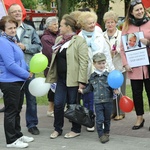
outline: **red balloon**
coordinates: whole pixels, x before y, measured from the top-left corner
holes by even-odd
[[[130,98],[126,96],[122,96],[120,99],[119,104],[120,109],[124,112],[131,112],[133,110],[134,104],[133,102]]]

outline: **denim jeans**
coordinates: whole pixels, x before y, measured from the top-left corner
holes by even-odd
[[[101,103],[95,104],[96,121],[96,126],[98,134],[99,138],[100,137],[104,134],[109,134],[110,130],[111,116],[111,115],[113,104],[112,102],[107,102],[105,103]],[[104,125],[104,130],[103,127],[103,123]]]
[[[4,128],[6,139],[6,143],[9,144],[13,143],[15,141],[23,135],[21,131],[20,120],[20,113],[21,111],[24,98],[24,89],[22,89],[22,86],[24,82],[20,81],[22,82],[12,82],[0,83],[0,88],[2,91],[4,95],[3,96],[5,109],[4,116]]]
[[[93,92],[88,92],[90,93],[83,94],[82,96],[84,107],[85,107],[90,110],[94,112],[94,106],[93,102],[94,100],[94,96]]]
[[[28,87],[30,82],[34,79],[34,75],[32,78],[26,81],[25,85],[25,89],[26,105],[26,125],[28,129],[34,127],[38,124],[37,110],[37,106],[36,97],[32,95],[29,91]]]
[[[77,100],[78,86],[76,87],[67,87],[66,84],[66,80],[60,79],[58,79],[57,84],[57,85],[54,98],[54,125],[55,131],[56,131],[60,134],[62,134],[62,129],[64,125],[64,107],[66,103],[69,104],[76,104]],[[73,122],[72,121],[72,126],[71,131],[72,131],[76,133],[80,133],[81,131],[81,125],[77,124]]]

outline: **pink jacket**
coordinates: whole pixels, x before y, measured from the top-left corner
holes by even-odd
[[[133,72],[127,72],[127,75],[129,79],[145,79],[149,78],[148,67],[146,66],[140,66],[142,67],[138,67],[132,68]],[[142,31],[144,34],[144,36],[145,38],[150,40],[150,21],[148,21],[148,22],[144,24],[139,27],[132,25],[130,25],[128,31],[122,31],[122,35],[129,34],[129,33],[133,33]],[[128,64],[125,53],[124,48],[122,42],[121,43],[121,50],[120,52],[123,64],[123,66],[127,65]],[[146,49],[148,50],[148,54],[150,57],[150,48]]]

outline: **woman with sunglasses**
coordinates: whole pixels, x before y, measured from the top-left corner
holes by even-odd
[[[131,68],[125,54],[125,52],[122,44],[121,47],[121,55],[123,63],[123,65],[125,68],[127,72],[128,78],[130,79],[131,83],[132,92],[135,109],[135,110],[137,117],[136,121],[133,127],[132,126],[132,130],[136,130],[142,128],[144,125],[145,119],[144,121],[143,114],[144,116],[144,112],[143,95],[142,97],[143,91],[143,84],[145,87],[145,91],[146,91],[149,103],[150,105],[150,79],[149,81],[150,76],[148,70],[148,66],[144,65],[146,66],[133,67]],[[141,0],[132,0],[129,6],[128,10],[123,27],[122,34],[123,35],[124,35],[137,32],[143,32],[144,36],[144,38],[139,40],[141,41],[141,42],[147,46],[148,46],[150,38],[150,19],[147,15],[147,13]],[[149,56],[150,56],[150,48],[147,47],[147,51]]]

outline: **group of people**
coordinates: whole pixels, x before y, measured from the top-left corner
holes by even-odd
[[[22,22],[22,12],[21,7],[17,4],[11,5],[8,11],[9,16],[4,16],[0,21],[0,29],[2,30],[0,38],[0,45],[6,49],[9,55],[6,55],[4,48],[0,50],[0,88],[4,95],[3,94],[5,108],[4,115],[4,125],[7,147],[15,147],[24,148],[28,146],[28,142],[35,140],[31,137],[23,136],[20,124],[20,114],[23,102],[24,94],[26,95],[27,106],[26,113],[26,119],[28,131],[33,134],[39,134],[39,131],[37,127],[38,122],[37,113],[36,98],[29,93],[28,86],[30,82],[34,77],[34,74],[30,73],[30,69],[28,66],[30,60],[34,54],[42,51],[43,54],[47,56],[49,62],[48,67],[44,72],[44,76],[46,77],[46,82],[57,83],[55,93],[50,89],[47,96],[49,101],[49,108],[47,115],[54,117],[54,129],[49,138],[54,139],[62,135],[64,123],[64,109],[67,104],[76,104],[81,97],[83,100],[84,106],[93,111],[96,115],[96,128],[101,143],[105,143],[109,141],[109,136],[111,119],[120,120],[125,117],[125,113],[121,111],[118,104],[120,99],[121,94],[125,95],[126,83],[126,73],[131,82],[131,86],[137,119],[132,129],[135,130],[139,129],[144,126],[144,110],[142,92],[143,94],[143,83],[144,85],[150,105],[150,83],[148,66],[141,66],[131,68],[125,54],[124,47],[121,40],[122,36],[130,33],[143,31],[145,37],[139,41],[148,47],[147,48],[148,55],[150,55],[150,37],[149,32],[150,20],[141,0],[132,0],[129,6],[122,31],[122,32],[116,28],[118,16],[112,10],[105,13],[103,18],[106,29],[103,33],[100,27],[96,25],[97,21],[97,15],[93,12],[86,11],[82,12],[78,16],[74,17],[75,13],[67,14],[63,16],[60,22],[60,27],[58,27],[58,17],[50,17],[46,19],[46,28],[43,35],[41,37],[41,41],[33,28],[27,25]],[[109,73],[115,69],[121,71],[124,77],[124,82],[120,89],[114,89],[109,86],[107,80]],[[72,124],[71,131],[65,134],[63,138],[73,138],[79,136],[81,132],[81,125],[74,122],[69,122]],[[94,131],[95,127],[86,129],[89,131]]]

